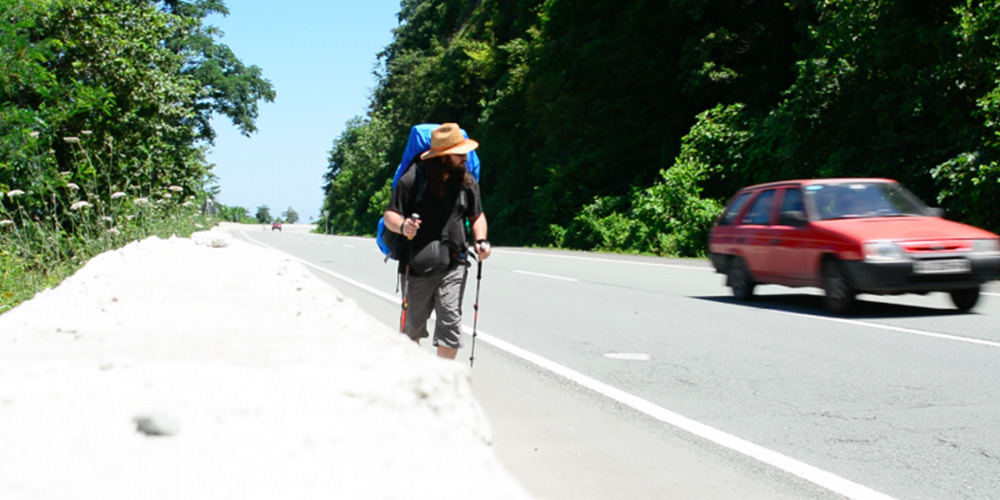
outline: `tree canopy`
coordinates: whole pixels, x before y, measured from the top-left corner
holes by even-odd
[[[0,0],[0,193],[18,189],[26,192],[17,205],[22,210],[41,212],[53,209],[48,200],[66,196],[66,182],[88,188],[72,196],[105,200],[117,191],[137,199],[167,194],[166,199],[181,200],[204,193],[211,174],[203,149],[215,138],[209,121],[214,114],[226,115],[245,135],[254,132],[258,100],[272,101],[276,94],[257,66],[246,66],[219,40],[221,33],[203,23],[208,14],[228,12],[221,0],[135,0],[124,2],[93,0]]]

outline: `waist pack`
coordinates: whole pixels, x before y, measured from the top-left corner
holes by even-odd
[[[451,251],[446,241],[438,240],[434,240],[415,253],[410,260],[410,266],[411,270],[415,275],[422,276],[427,276],[439,274],[447,270],[451,262]]]

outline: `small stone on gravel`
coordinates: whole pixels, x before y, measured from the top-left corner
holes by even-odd
[[[147,413],[136,415],[133,419],[139,432],[149,436],[171,436],[177,434],[180,426],[178,421],[174,418],[163,413]]]

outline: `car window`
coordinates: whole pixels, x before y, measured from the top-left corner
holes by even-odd
[[[897,184],[882,182],[854,182],[841,184],[815,185],[807,187],[807,197],[811,202],[819,219],[823,220],[845,218],[889,217],[897,216],[922,215],[926,213],[926,207],[921,201]]]
[[[775,194],[775,189],[770,189],[762,192],[754,201],[742,219],[741,224],[748,225],[767,225],[770,223],[771,211]]]
[[[792,212],[800,212],[805,216],[805,209],[803,201],[803,197],[801,191],[798,187],[789,187],[784,192],[781,208],[781,219],[780,224],[787,224],[786,215]]]
[[[734,220],[750,198],[751,192],[744,192],[734,199],[727,207],[718,221],[718,225],[728,225],[732,224]]]

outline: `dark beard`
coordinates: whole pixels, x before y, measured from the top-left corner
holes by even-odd
[[[463,161],[459,166],[455,167],[447,164],[440,158],[434,158],[426,161],[425,166],[428,177],[428,182],[427,186],[429,191],[436,196],[442,197],[446,196],[446,191],[455,191],[466,184],[466,162]],[[449,175],[445,181],[445,174]]]
[[[449,167],[448,171],[449,175],[448,180],[448,184],[453,187],[459,187],[465,184],[466,167],[466,163],[464,160],[459,166]]]

